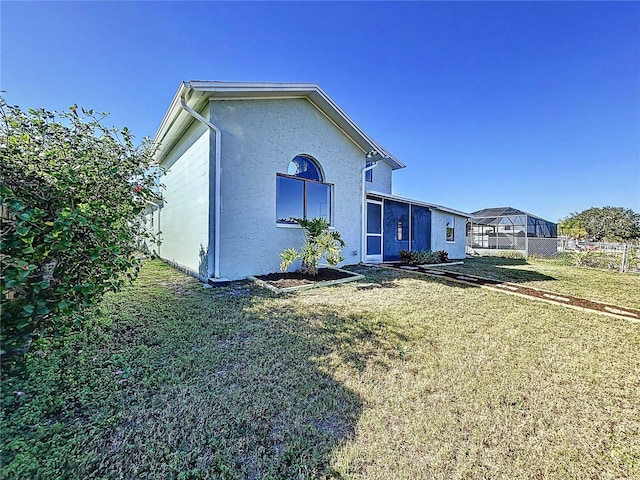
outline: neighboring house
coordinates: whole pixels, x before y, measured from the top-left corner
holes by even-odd
[[[507,250],[516,251],[527,257],[532,254],[543,256],[551,256],[557,253],[557,225],[541,218],[511,207],[499,207],[497,208],[489,208],[473,212],[473,217],[467,226],[467,252],[471,254],[486,255],[495,255]]]
[[[406,166],[368,136],[317,84],[265,83],[240,83],[194,81],[181,84],[154,138],[158,148],[155,159],[165,168],[163,202],[148,215],[154,231],[161,232],[161,244],[151,246],[160,257],[210,283],[277,271],[279,267],[279,253],[288,248],[302,245],[302,231],[293,218],[323,217],[340,233],[345,243],[343,264],[397,260],[401,249],[419,249],[446,250],[451,258],[464,258],[466,213],[424,202],[405,199],[392,195],[392,171]]]

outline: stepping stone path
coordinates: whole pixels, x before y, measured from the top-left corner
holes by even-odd
[[[450,281],[467,284],[515,295],[519,295],[539,300],[583,310],[595,312],[640,323],[640,310],[597,302],[582,298],[563,294],[562,295],[512,283],[505,282],[440,270],[435,269],[414,267],[410,268],[391,265],[384,265],[382,267],[397,270],[410,270],[414,273],[423,274],[440,278]]]

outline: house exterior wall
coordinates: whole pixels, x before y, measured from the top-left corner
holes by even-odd
[[[392,194],[392,169],[390,165],[384,161],[378,161],[377,165],[373,169],[373,174],[372,182],[365,182],[365,187],[366,191],[379,192],[379,193]]]
[[[160,257],[202,279],[207,279],[207,255],[209,239],[210,134],[208,128],[199,122],[194,121],[179,141],[163,160],[162,165],[168,170],[161,180],[165,187],[163,194],[165,201],[159,213],[159,219],[162,244],[157,248]]]
[[[431,208],[431,251],[443,250],[447,252],[450,259],[458,259],[465,258],[466,228],[466,217],[456,215]],[[454,215],[455,222],[454,242],[446,242],[446,216]]]
[[[296,155],[305,154],[317,160],[323,172],[325,182],[332,184],[332,224],[340,233],[347,246],[343,250],[344,264],[358,263],[360,257],[362,197],[361,171],[365,164],[365,154],[314,106],[305,99],[229,100],[211,102],[211,120],[221,131],[221,217],[220,240],[220,275],[229,279],[240,279],[249,275],[270,273],[279,270],[279,253],[288,247],[300,247],[303,241],[301,228],[276,224],[276,173],[287,173],[290,162]]]

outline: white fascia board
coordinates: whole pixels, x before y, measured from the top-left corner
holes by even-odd
[[[155,159],[161,164],[164,157],[171,149],[175,143],[193,122],[194,118],[183,109],[180,104],[180,98],[184,93],[187,99],[187,103],[190,107],[199,112],[202,107],[206,102],[206,95],[196,94],[188,90],[188,86],[183,82],[176,93],[153,139],[153,143],[156,147]]]
[[[378,192],[374,191],[366,191],[367,196],[373,196],[404,203],[409,203],[414,204],[420,206],[424,206],[433,209],[467,218],[475,218],[471,213],[464,212],[448,207],[419,200],[411,199],[403,197],[396,195],[392,195]]]

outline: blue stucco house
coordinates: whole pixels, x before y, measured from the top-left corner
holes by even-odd
[[[325,217],[347,243],[343,251],[344,264],[397,261],[401,250],[446,250],[451,258],[463,258],[465,254],[465,225],[469,214],[427,202],[402,198],[392,194],[392,173],[406,166],[367,134],[315,83],[265,83],[190,81],[181,84],[153,140],[157,146],[156,159],[167,170],[162,180],[164,201],[149,213],[149,226],[160,233],[161,243],[152,247],[160,257],[206,281],[213,283],[278,271],[280,251],[302,243],[300,228],[291,218]]]

